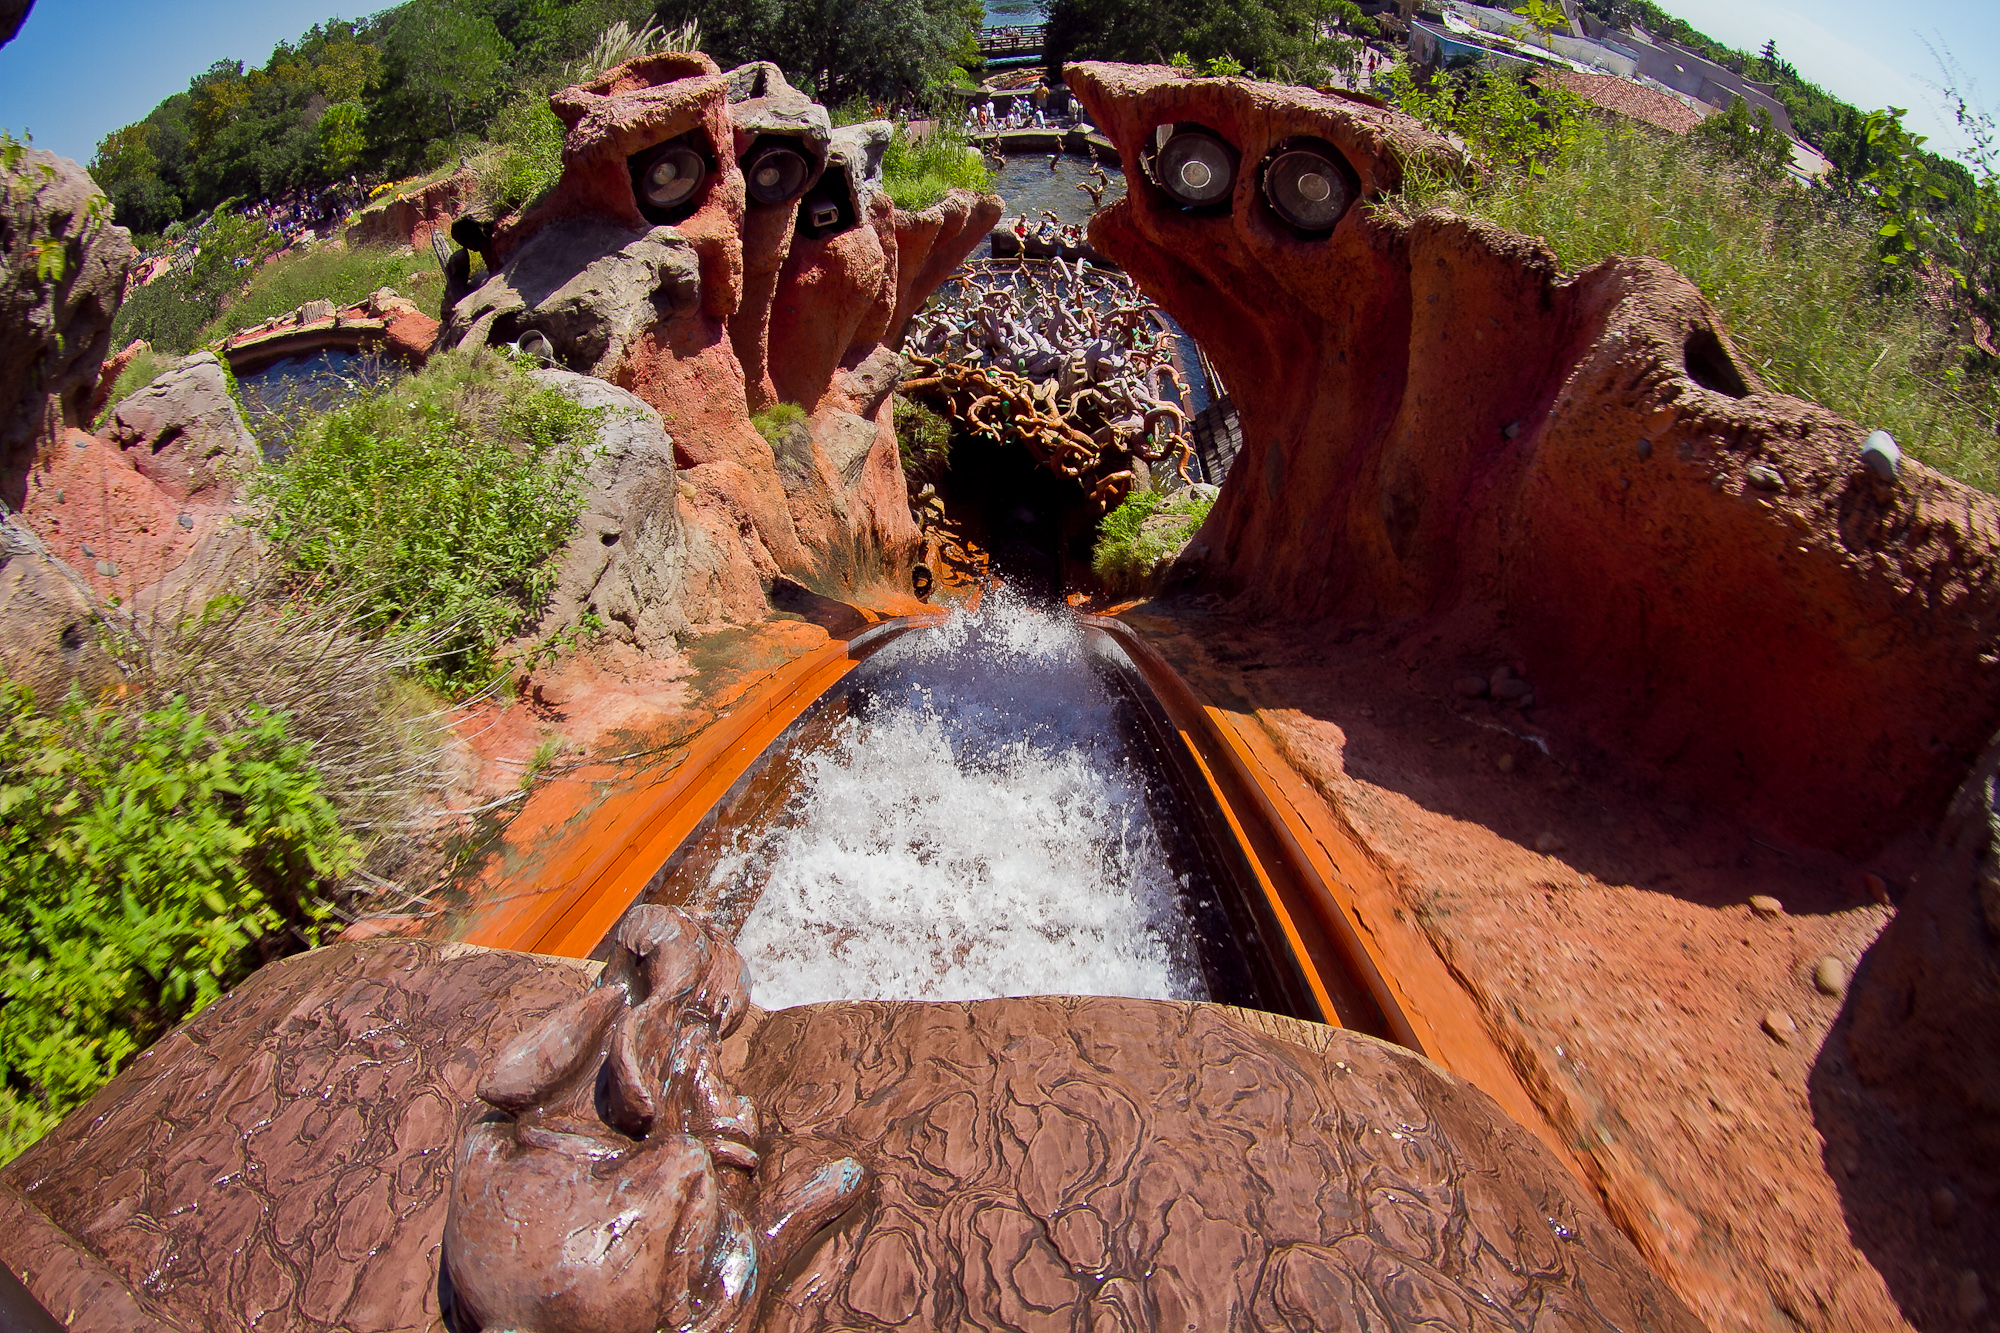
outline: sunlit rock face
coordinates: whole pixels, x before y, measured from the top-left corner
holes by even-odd
[[[875,578],[898,582],[919,548],[889,419],[889,396],[901,372],[884,342],[987,232],[1000,213],[998,197],[957,193],[917,215],[897,211],[882,188],[881,159],[891,128],[883,121],[833,130],[825,112],[765,63],[723,72],[702,54],[667,54],[637,59],[551,99],[568,129],[561,180],[534,210],[496,227],[487,256],[494,275],[452,306],[441,341],[515,342],[531,332],[547,337],[560,364],[628,389],[657,411],[673,440],[689,522],[720,585],[789,576],[836,593]],[[778,403],[797,404],[809,418],[773,448],[749,416]],[[692,623],[743,618],[742,606],[684,607]]]
[[[1065,77],[1133,170],[1127,197],[1094,218],[1090,237],[1204,345],[1242,416],[1244,451],[1179,574],[1257,614],[1401,628],[1429,660],[1498,654],[1529,663],[1541,725],[1815,844],[1862,856],[1933,820],[2000,717],[1995,654],[1995,501],[1912,462],[1884,484],[1859,461],[1866,428],[1765,388],[1692,283],[1657,261],[1616,257],[1567,278],[1540,242],[1442,212],[1408,221],[1370,207],[1420,154],[1448,158],[1452,148],[1403,115],[1362,100],[1240,80],[1187,79],[1170,70],[1091,63],[1070,67]]]

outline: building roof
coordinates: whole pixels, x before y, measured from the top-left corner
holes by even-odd
[[[1549,69],[1537,71],[1534,77],[1538,83],[1561,87],[1604,109],[1680,134],[1688,133],[1705,119],[1705,114],[1672,95],[1614,75]]]

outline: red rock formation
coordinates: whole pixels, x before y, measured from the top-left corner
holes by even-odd
[[[1394,187],[1409,155],[1447,148],[1404,116],[1349,100],[1245,81],[1185,79],[1166,71],[1086,63],[1068,81],[1131,164],[1151,153],[1155,126],[1195,121],[1226,139],[1243,163],[1223,212],[1187,213],[1137,170],[1125,199],[1095,217],[1090,235],[1207,348],[1242,417],[1245,447],[1184,571],[1257,613],[1405,627],[1437,661],[1511,659],[1527,664],[1542,722],[1809,842],[1863,855],[1931,820],[2000,716],[1994,655],[1997,510],[1992,499],[1909,462],[1896,486],[1878,486],[1856,457],[1865,429],[1770,391],[1739,363],[1700,292],[1663,264],[1615,258],[1567,279],[1536,242],[1445,214],[1404,221],[1357,204],[1324,236],[1305,236],[1280,221],[1261,193],[1260,166],[1282,140],[1310,135],[1337,148],[1367,198]]]
[[[781,574],[831,591],[885,577],[898,584],[920,547],[888,418],[888,392],[899,372],[881,354],[895,321],[956,267],[998,215],[998,199],[954,198],[918,217],[898,214],[879,186],[886,125],[828,130],[824,111],[787,86],[774,66],[754,65],[723,74],[703,55],[643,57],[551,99],[568,128],[562,178],[531,212],[497,227],[490,254],[498,274],[452,307],[442,338],[512,341],[531,329],[552,339],[559,360],[628,389],[659,411],[680,459],[691,524],[717,544],[719,568],[746,561],[765,585]],[[801,224],[797,196],[772,204],[750,199],[738,160],[766,136],[789,140],[812,164],[799,192],[827,190],[842,202],[837,224]],[[694,194],[666,213],[642,209],[633,186],[633,156],[675,139],[692,145],[710,168]],[[811,419],[781,457],[749,421],[751,409],[795,402]]]
[[[409,247],[421,249],[429,245],[432,231],[449,226],[477,194],[478,178],[470,169],[462,169],[449,176],[430,183],[406,195],[369,207],[358,213],[341,235],[348,246]]]

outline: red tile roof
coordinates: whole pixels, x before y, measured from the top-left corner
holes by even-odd
[[[1604,109],[1680,134],[1685,134],[1701,123],[1706,116],[1675,97],[1615,75],[1582,73],[1568,70],[1541,70],[1534,76],[1538,82],[1559,86]]]

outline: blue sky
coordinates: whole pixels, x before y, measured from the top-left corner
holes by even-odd
[[[385,6],[382,0],[343,5],[310,0],[38,0],[18,37],[0,52],[0,128],[33,131],[37,145],[86,162],[104,133],[136,120],[219,58],[235,58],[261,65],[277,42],[294,38],[317,21],[362,15]],[[1991,0],[1663,0],[1662,6],[1722,43],[1757,50],[1769,38],[1804,75],[1865,110],[1889,104],[1910,108],[1910,125],[1943,151],[1954,151],[1960,142],[1930,87],[1941,78],[1924,40],[1949,51],[1977,86],[1978,101],[2000,110],[2000,6]]]

